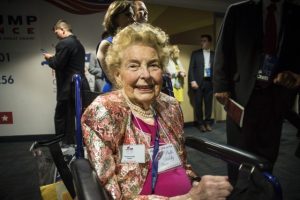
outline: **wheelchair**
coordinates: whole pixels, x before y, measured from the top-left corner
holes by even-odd
[[[61,174],[62,179],[73,199],[75,197],[79,200],[105,200],[110,198],[103,186],[102,187],[92,166],[88,160],[84,158],[84,147],[82,139],[81,123],[80,122],[82,112],[100,93],[81,91],[80,87],[81,83],[81,76],[76,74],[73,77],[75,88],[75,116],[76,148],[76,158],[70,165],[70,169],[66,165],[57,169]],[[254,169],[262,175],[274,192],[275,200],[282,200],[282,193],[280,184],[276,178],[276,177],[269,173],[272,167],[270,163],[265,159],[245,151],[229,146],[230,145],[219,144],[204,138],[195,138],[188,135],[185,139],[185,145],[199,151],[222,160],[228,163],[238,166],[241,168],[247,168],[246,173],[250,177],[251,173],[253,173]],[[48,146],[51,152],[60,150],[58,142],[61,141],[61,138],[54,138],[53,140],[44,142],[37,142],[35,146]],[[53,158],[54,160],[62,160],[59,158]],[[54,163],[57,164],[58,161]]]

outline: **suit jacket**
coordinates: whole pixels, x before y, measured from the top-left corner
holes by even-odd
[[[70,97],[71,91],[72,76],[76,73],[81,75],[82,79],[83,87],[85,89],[89,89],[88,83],[84,75],[85,61],[85,52],[84,48],[78,39],[73,34],[67,37],[60,40],[56,46],[56,54],[48,60],[49,66],[55,70],[56,77],[57,93],[57,100],[66,100]]]
[[[189,72],[188,77],[189,83],[193,81],[196,81],[199,86],[202,85],[203,80],[204,76],[204,56],[203,51],[202,49],[198,49],[200,50],[193,51],[191,57],[189,68]],[[211,75],[213,75],[213,68],[214,52],[212,51],[210,51],[210,61],[211,71]]]
[[[263,53],[263,28],[262,1],[256,0],[250,0],[230,5],[226,13],[218,40],[216,50],[214,68],[214,92],[231,92],[234,99],[242,105],[246,105],[254,88],[259,67],[262,63]],[[282,44],[278,55],[280,67],[276,73],[282,71],[289,70],[300,74],[300,60],[297,55],[300,50],[300,31],[295,27],[299,24],[300,14],[300,7],[291,1],[284,1],[282,7],[281,32],[280,32]]]
[[[119,90],[98,96],[91,105],[85,111],[81,119],[84,139],[89,155],[89,157],[102,184],[109,192],[114,199],[169,199],[167,198],[154,195],[146,196],[139,196],[144,184],[149,169],[150,155],[148,151],[150,147],[150,141],[145,137],[145,133],[134,126],[131,111],[121,91]],[[187,170],[188,175],[192,175],[191,167],[186,162],[186,153],[184,145],[183,124],[183,116],[179,104],[176,99],[160,92],[160,94],[153,105],[158,116],[158,120],[160,125],[160,131],[165,130],[166,134],[160,134],[161,138],[173,144],[182,162],[183,167]],[[120,146],[124,144],[144,144],[146,149],[145,154],[145,163],[121,163],[122,156]]]

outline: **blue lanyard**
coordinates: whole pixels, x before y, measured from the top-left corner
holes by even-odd
[[[158,164],[159,156],[157,156],[159,151],[159,139],[160,135],[159,134],[159,127],[157,118],[156,113],[154,117],[155,119],[155,129],[156,133],[155,137],[153,153],[152,158],[152,190],[152,194],[154,194],[155,186],[157,181],[158,173]]]

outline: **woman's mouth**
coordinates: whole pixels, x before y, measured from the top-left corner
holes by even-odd
[[[142,91],[152,91],[152,90],[154,87],[154,85],[137,85],[136,88]]]

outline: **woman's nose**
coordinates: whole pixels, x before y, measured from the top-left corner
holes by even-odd
[[[148,68],[146,67],[141,67],[140,71],[141,69],[141,77],[145,78],[149,78],[150,77],[150,73]]]

